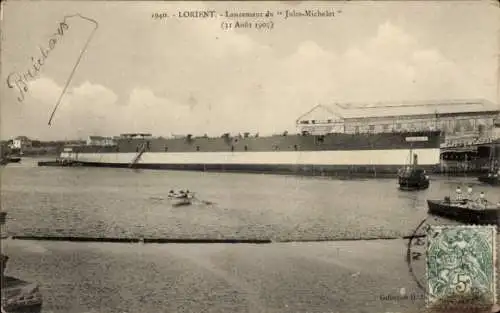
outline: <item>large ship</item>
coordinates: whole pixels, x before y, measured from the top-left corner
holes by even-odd
[[[287,174],[329,176],[374,176],[395,175],[401,167],[408,163],[409,150],[413,152],[420,167],[432,172],[439,168],[440,156],[441,132],[436,130],[426,131],[396,131],[373,133],[352,133],[332,132],[319,135],[304,131],[294,134],[283,133],[279,135],[264,136],[246,134],[232,136],[228,133],[215,137],[186,135],[172,138],[154,137],[150,134],[144,133],[123,134],[103,143],[87,142],[86,144],[66,146],[60,156],[59,163],[67,165],[76,164],[86,166],[198,171]]]

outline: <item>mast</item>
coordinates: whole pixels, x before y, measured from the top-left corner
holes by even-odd
[[[413,162],[414,164],[413,159],[413,146],[411,143],[410,148],[410,166],[413,166],[414,165]]]

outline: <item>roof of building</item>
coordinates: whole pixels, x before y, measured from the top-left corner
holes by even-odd
[[[339,118],[363,118],[393,116],[424,115],[469,113],[474,112],[500,112],[500,106],[484,99],[470,99],[468,100],[440,100],[403,102],[405,101],[392,102],[356,103],[337,103],[330,105],[319,105],[303,115],[299,119],[311,113],[319,107],[329,112]]]
[[[13,139],[17,140],[31,140],[26,136],[18,136]]]
[[[119,135],[122,137],[129,137],[140,136],[149,137],[153,135],[149,133],[148,133],[124,133]]]

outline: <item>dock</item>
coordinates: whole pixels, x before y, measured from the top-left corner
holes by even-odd
[[[62,167],[69,167],[82,166],[82,163],[74,160],[62,159],[55,159],[57,160],[45,161],[40,161],[36,164],[39,166],[43,166]]]

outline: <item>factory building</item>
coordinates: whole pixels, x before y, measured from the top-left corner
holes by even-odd
[[[350,103],[326,105],[318,105],[298,118],[296,122],[299,131],[312,134],[341,133],[371,133],[392,131],[394,132],[414,130],[434,130],[439,129],[443,131],[445,140],[442,146],[450,146],[474,144],[482,141],[487,142],[497,137],[499,133],[500,109],[499,105],[483,99],[475,100],[453,100],[410,102],[355,104]]]

